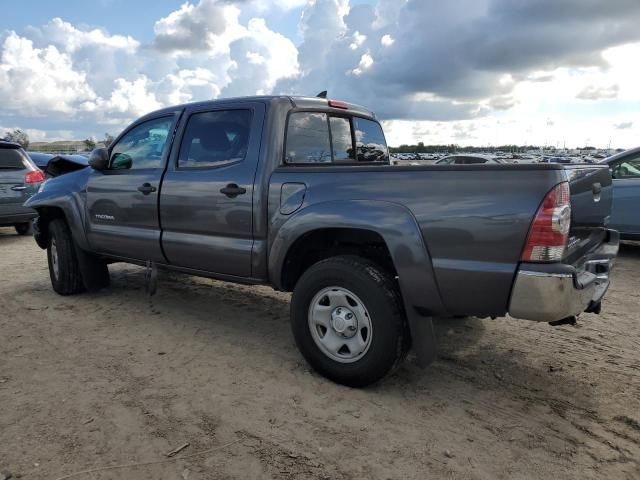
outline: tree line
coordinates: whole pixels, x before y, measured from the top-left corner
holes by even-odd
[[[7,131],[0,139],[21,145],[26,150],[28,150],[31,143],[28,133],[21,129],[17,128],[12,130]],[[93,137],[89,137],[81,141],[85,147],[85,151],[90,151],[99,146],[103,146],[108,147],[113,142],[114,138],[111,134],[105,133],[102,139],[98,140]]]

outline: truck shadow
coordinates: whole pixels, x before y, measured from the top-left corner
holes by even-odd
[[[620,244],[620,248],[618,258],[640,258],[640,242],[628,242],[624,241],[626,242]]]
[[[536,349],[505,348],[509,331],[501,339],[500,328],[492,327],[494,336],[485,338],[488,322],[501,322],[501,320],[482,320],[474,318],[442,318],[435,321],[436,333],[438,340],[438,359],[425,370],[417,367],[412,356],[389,377],[368,390],[390,400],[405,396],[407,390],[421,389],[446,391],[451,388],[466,390],[462,397],[472,396],[476,390],[493,391],[499,394],[513,396],[516,389],[519,398],[526,398],[536,391],[535,397],[559,397],[564,388],[560,388],[556,379],[550,378],[549,365],[557,360],[549,357],[549,364],[532,362],[528,356]],[[273,356],[290,364],[290,368],[305,373],[308,369],[296,348],[289,327],[289,295],[263,287],[234,285],[163,271],[159,278],[158,295],[150,300],[150,308],[155,315],[145,315],[139,321],[158,323],[182,321],[190,328],[206,331],[222,329],[232,343],[245,345],[257,353],[255,361]],[[130,296],[126,303],[143,303],[145,299],[144,288],[144,270],[128,266],[112,272],[112,288],[98,295]],[[587,399],[590,393],[588,388],[572,382],[566,396]],[[316,382],[325,382],[319,376],[312,374]],[[553,335],[553,329],[540,331]],[[245,361],[252,362],[251,355]],[[217,337],[212,333],[212,342]]]

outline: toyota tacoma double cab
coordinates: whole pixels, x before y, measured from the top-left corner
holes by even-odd
[[[383,131],[374,114],[358,105],[321,98],[271,96],[217,100],[170,107],[149,114],[132,123],[107,149],[95,149],[87,167],[48,180],[26,204],[40,214],[34,224],[35,241],[47,252],[52,289],[64,296],[109,285],[109,263],[126,262],[147,266],[150,272],[166,269],[233,282],[270,285],[277,290],[292,292],[290,316],[294,340],[308,363],[325,377],[349,386],[365,386],[383,378],[413,348],[420,364],[426,365],[437,356],[432,318],[457,316],[506,317],[559,323],[585,312],[599,312],[618,245],[618,234],[606,227],[610,213],[612,180],[607,166],[589,165],[527,164],[391,166]]]

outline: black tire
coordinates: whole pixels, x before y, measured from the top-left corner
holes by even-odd
[[[74,242],[70,231],[64,219],[56,218],[51,221],[48,226],[49,234],[49,240],[47,250],[47,254],[50,277],[53,289],[60,295],[71,295],[83,291],[84,287],[82,281],[79,264],[76,254]]]
[[[24,236],[25,235],[30,235],[32,232],[31,224],[30,222],[26,222],[24,223],[16,224],[14,227],[18,235]]]
[[[308,363],[319,373],[337,383],[353,387],[363,387],[376,382],[389,373],[403,358],[407,351],[408,341],[406,322],[399,294],[394,281],[386,272],[373,262],[357,256],[337,256],[319,262],[306,270],[295,286],[291,303],[291,320],[293,333],[297,346]],[[342,363],[330,357],[317,344],[309,322],[310,305],[318,293],[329,287],[336,287],[347,290],[356,295],[366,309],[371,325],[371,337],[369,345],[362,356],[349,363]]]

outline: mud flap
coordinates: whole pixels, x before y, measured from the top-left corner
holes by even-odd
[[[95,292],[110,285],[110,280],[108,270],[105,263],[91,254],[86,252],[77,246],[74,241],[76,257],[78,261],[78,266],[83,285],[88,292]]]
[[[147,261],[145,275],[145,289],[148,295],[151,296],[155,295],[157,288],[157,268],[156,264],[150,261]]]
[[[417,357],[416,360],[417,365],[422,368],[426,367],[434,361],[437,357],[436,339],[435,330],[432,317],[422,316],[411,310],[408,314],[408,320],[412,341],[412,348]]]

